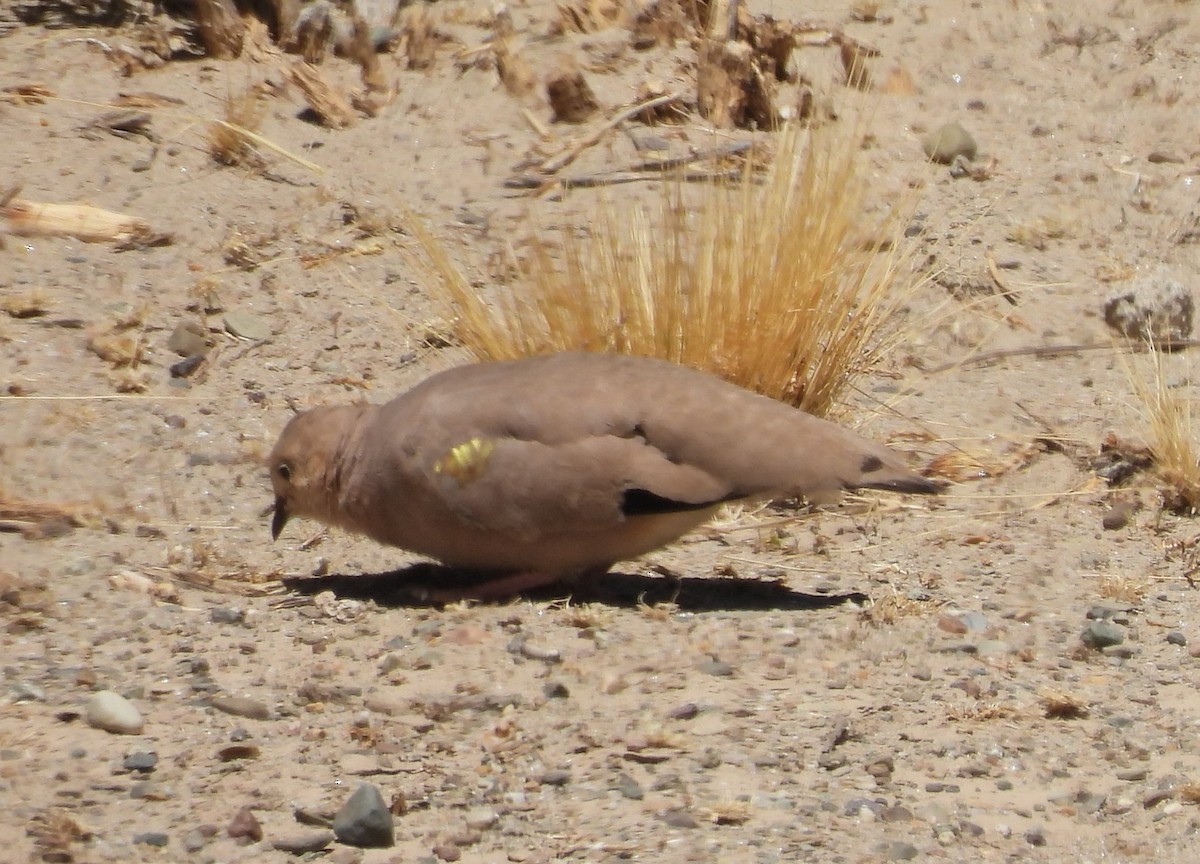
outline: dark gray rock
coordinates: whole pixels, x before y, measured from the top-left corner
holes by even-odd
[[[1106,620],[1094,620],[1088,623],[1081,634],[1081,641],[1087,646],[1094,649],[1102,649],[1107,647],[1121,644],[1124,640],[1124,632],[1119,626]]]
[[[336,839],[344,844],[361,848],[380,848],[393,846],[395,841],[393,817],[388,806],[378,788],[372,784],[364,783],[359,786],[334,818],[333,828]]]

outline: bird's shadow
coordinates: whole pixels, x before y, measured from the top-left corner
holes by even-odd
[[[836,594],[812,594],[794,591],[778,580],[749,577],[734,578],[665,576],[634,573],[609,572],[602,577],[583,579],[573,584],[562,583],[524,592],[518,596],[531,600],[550,601],[568,597],[575,603],[600,603],[620,609],[671,602],[680,610],[694,612],[792,610],[818,610],[850,602],[863,603],[870,599],[859,591]],[[418,563],[395,571],[365,574],[333,574],[309,577],[285,577],[282,581],[289,590],[308,596],[330,590],[339,598],[369,599],[384,607],[440,607],[445,600],[429,598],[450,591],[461,591],[469,597],[471,587],[489,578],[480,574],[461,571],[430,563]]]

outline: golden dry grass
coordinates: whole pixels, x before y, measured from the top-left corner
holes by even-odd
[[[1044,716],[1049,719],[1076,719],[1086,717],[1088,713],[1088,705],[1081,697],[1063,690],[1055,688],[1044,688],[1039,694],[1039,700]]]
[[[225,100],[225,119],[210,122],[205,134],[211,156],[219,163],[232,166],[245,165],[256,168],[261,166],[263,157],[255,145],[256,137],[252,133],[256,132],[266,114],[267,104],[258,88],[252,86],[240,94],[227,96]]]
[[[908,266],[913,245],[903,237],[896,211],[883,218],[868,218],[857,124],[812,130],[787,129],[778,136],[776,154],[762,171],[746,170],[744,180],[685,188],[683,183],[666,182],[660,203],[648,211],[601,199],[589,234],[534,238],[520,278],[511,289],[497,291],[491,305],[454,263],[446,249],[415,219],[413,229],[431,265],[433,296],[455,310],[457,336],[479,359],[505,359],[564,350],[586,350],[658,357],[713,372],[740,385],[824,415],[850,382],[880,359],[894,313],[920,281]]]
[[[1189,387],[1171,388],[1168,383],[1168,372],[1165,366],[1166,354],[1149,346],[1149,371],[1138,370],[1133,363],[1127,364],[1126,371],[1142,410],[1145,431],[1154,460],[1155,470],[1161,482],[1164,505],[1167,509],[1195,514],[1200,510],[1200,446],[1193,427],[1193,413]]]

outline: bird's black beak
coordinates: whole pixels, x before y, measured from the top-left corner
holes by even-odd
[[[274,510],[271,525],[271,534],[273,540],[277,540],[288,520],[290,515],[287,511],[286,503],[282,497],[277,497],[275,501]]]

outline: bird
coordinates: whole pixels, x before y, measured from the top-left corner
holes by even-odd
[[[385,404],[359,403],[317,407],[295,415],[283,429],[267,462],[275,499],[270,533],[276,541],[292,517],[305,517],[434,559],[452,569],[485,576],[471,591],[474,599],[497,599],[549,584],[602,575],[618,563],[663,547],[709,519],[723,504],[799,496],[819,505],[835,502],[844,490],[873,489],[924,494],[940,492],[944,484],[911,471],[898,453],[834,423],[729,382],[713,374],[663,360],[618,354],[561,352],[512,360],[475,362],[438,372]]]

